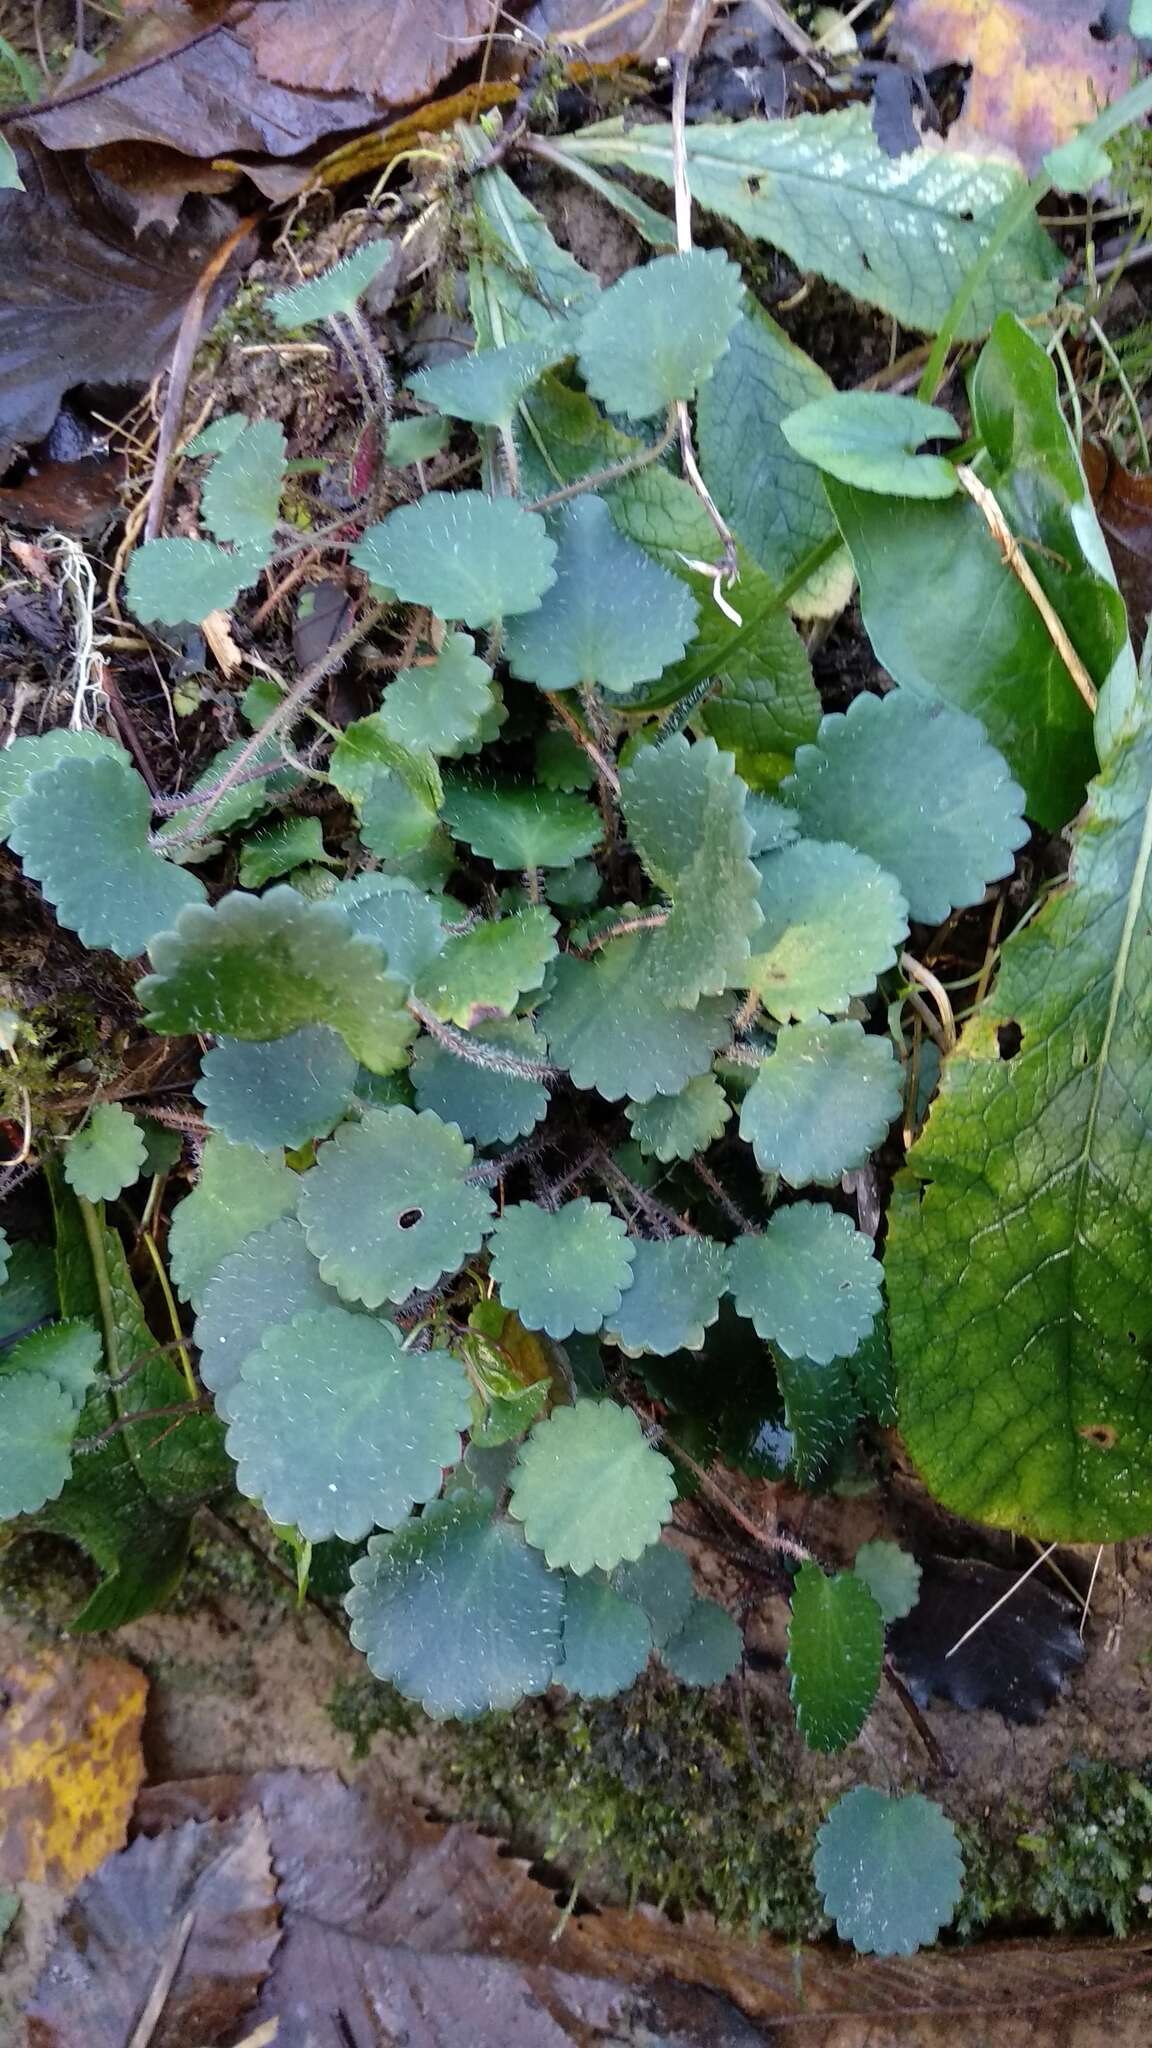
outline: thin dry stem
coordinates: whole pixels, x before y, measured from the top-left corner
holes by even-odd
[[[1012,532],[994,495],[966,464],[958,464],[955,473],[961,485],[980,511],[1001,552],[1005,564],[1016,577],[1034,605],[1059,655],[1087,706],[1094,714],[1097,704],[1097,691],[1058,616],[1032,570],[1016,537]]]

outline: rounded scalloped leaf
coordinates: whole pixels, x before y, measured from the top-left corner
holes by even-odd
[[[629,1284],[635,1247],[623,1223],[607,1206],[581,1196],[552,1212],[527,1202],[506,1207],[491,1236],[491,1276],[498,1288],[503,1305],[514,1310],[528,1329],[544,1329],[551,1337],[563,1339],[575,1330],[592,1335],[617,1309]]]
[[[670,1519],[677,1483],[671,1463],[647,1442],[635,1414],[611,1401],[581,1400],[537,1424],[522,1447],[512,1476],[509,1512],[523,1524],[528,1543],[543,1551],[548,1565],[583,1576],[595,1567],[609,1572],[625,1560],[633,1560],[658,1539],[661,1528]]]
[[[404,1065],[416,1025],[405,1006],[406,990],[401,979],[388,973],[386,957],[377,943],[357,935],[337,904],[308,901],[284,885],[256,898],[233,892],[213,908],[201,905],[183,913],[173,930],[162,933],[150,948],[154,971],[138,984],[138,995],[147,1008],[146,1022],[154,1031],[176,1035],[193,1032],[255,1040],[281,1039],[306,1025],[326,1023],[339,1032],[358,1059],[374,1071],[389,1072]]]
[[[551,728],[539,736],[535,746],[535,779],[537,786],[558,791],[585,791],[593,788],[596,780],[595,766],[587,754],[567,730]]]
[[[795,1188],[810,1183],[835,1184],[843,1173],[861,1165],[883,1138],[902,1105],[901,1071],[889,1038],[865,1034],[859,1022],[785,1025],[779,1033],[774,1053],[762,1063],[740,1109],[740,1135],[752,1146],[761,1171],[778,1173]]]
[[[285,1216],[249,1236],[219,1264],[204,1288],[202,1305],[195,1322],[194,1335],[200,1354],[200,1376],[215,1398],[218,1412],[227,1419],[229,1394],[238,1381],[243,1360],[258,1349],[266,1331],[307,1311],[337,1307],[337,1296],[324,1284],[296,1217]]]
[[[149,849],[150,798],[143,780],[125,760],[104,757],[71,757],[35,774],[9,808],[9,838],[29,877],[38,882],[60,920],[90,948],[105,947],[127,959],[144,951],[155,934],[172,924],[189,906],[202,906],[205,890],[199,878]]]
[[[880,1609],[885,1625],[907,1617],[917,1603],[922,1572],[918,1561],[896,1543],[882,1539],[875,1539],[859,1547],[854,1560],[853,1571],[864,1581]]]
[[[77,1424],[77,1410],[63,1386],[40,1374],[7,1374],[0,1375],[0,1439],[5,1447],[0,1473],[0,1519],[8,1521],[22,1514],[35,1512],[62,1492],[71,1472],[71,1447]]]
[[[502,347],[482,349],[421,370],[409,381],[413,396],[436,407],[439,412],[478,425],[509,426],[519,402],[545,372],[576,352],[576,322],[556,320],[543,333]]]
[[[655,680],[664,669],[681,658],[697,627],[697,606],[686,584],[619,532],[603,499],[586,495],[561,508],[552,525],[558,545],[556,579],[535,612],[509,624],[505,651],[513,674],[552,692],[592,683],[611,693],[625,693],[639,684]]]
[[[134,551],[129,560],[125,586],[126,601],[133,614],[144,623],[197,626],[215,610],[230,610],[241,591],[255,582],[266,560],[265,547],[242,547],[229,552],[209,540],[173,537],[148,541]]]
[[[457,779],[447,781],[442,814],[455,836],[499,869],[510,871],[565,868],[592,852],[603,837],[603,823],[597,811],[579,795],[509,784],[492,786]]]
[[[18,738],[0,752],[0,838],[6,837],[9,823],[9,808],[14,799],[24,793],[34,775],[68,758],[110,758],[130,767],[129,758],[119,744],[103,735],[87,730],[75,731],[63,726],[40,734]]]
[[[954,495],[960,487],[954,465],[942,456],[915,453],[927,440],[957,440],[961,432],[955,420],[943,409],[897,393],[855,390],[831,393],[809,401],[783,418],[779,426],[785,440],[797,455],[842,482],[870,491],[908,498],[941,499]]]
[[[566,1586],[564,1614],[563,1654],[554,1674],[555,1682],[577,1697],[610,1698],[629,1688],[644,1670],[653,1646],[651,1627],[642,1607],[624,1597],[610,1585],[597,1579],[569,1576]]]
[[[740,1629],[727,1612],[715,1600],[694,1599],[680,1629],[663,1644],[660,1654],[666,1666],[682,1683],[699,1687],[713,1686],[721,1683],[741,1666],[745,1647]]]
[[[613,1574],[612,1583],[619,1592],[642,1607],[648,1619],[654,1645],[658,1650],[683,1628],[692,1609],[695,1596],[692,1569],[683,1553],[658,1540],[636,1559],[621,1564]]]
[[[939,1806],[919,1793],[890,1797],[869,1786],[856,1786],[836,1803],[818,1832],[813,1865],[814,1876],[827,1912],[835,1919],[839,1934],[863,1954],[907,1956],[936,1939],[940,1929],[951,1922],[963,1890],[963,1864],[957,1831]]]
[[[539,987],[556,949],[557,921],[539,905],[533,905],[502,919],[481,922],[467,931],[449,938],[440,954],[426,968],[417,985],[417,996],[441,1018],[468,1028],[475,1012],[512,1011],[521,994]]]
[[[246,423],[240,433],[215,458],[203,484],[199,516],[218,540],[271,549],[280,512],[280,498],[285,476],[286,450],[284,430],[278,422],[266,418]]]
[[[731,1248],[729,1286],[739,1313],[752,1321],[759,1335],[791,1357],[807,1356],[818,1365],[849,1357],[870,1328],[881,1305],[880,1268],[870,1239],[854,1228],[849,1219],[823,1203],[800,1202],[775,1212],[762,1235],[743,1235]]]
[[[743,285],[739,268],[717,250],[692,250],[685,254],[662,256],[630,271],[603,293],[583,320],[578,363],[588,391],[617,413],[636,420],[664,411],[675,400],[691,398],[724,353],[741,308]]]
[[[387,688],[380,711],[381,724],[389,739],[413,752],[426,749],[437,755],[452,754],[477,738],[496,701],[493,674],[488,665],[476,656],[474,642],[467,634],[449,634],[435,659],[426,665],[401,670]]]
[[[688,1081],[707,1073],[714,1053],[731,1035],[727,1006],[717,998],[705,998],[692,1010],[674,1007],[653,988],[649,971],[653,934],[630,934],[605,944],[590,961],[567,954],[557,961],[542,1019],[553,1061],[568,1072],[578,1089],[594,1089],[609,1101],[628,1096],[641,1103],[658,1094],[678,1095]]]
[[[480,1247],[494,1210],[487,1190],[467,1182],[474,1153],[456,1128],[431,1112],[395,1107],[367,1111],[359,1125],[345,1124],[324,1148],[300,1187],[299,1214],[311,1252],[319,1259],[321,1275],[346,1300],[359,1300],[371,1307],[404,1301],[413,1291],[432,1287],[447,1272],[453,1272]]]
[[[222,1262],[246,1238],[295,1209],[301,1184],[299,1177],[285,1166],[283,1160],[231,1142],[215,1132],[205,1141],[197,1183],[175,1208],[169,1230],[168,1250],[171,1275],[178,1292],[199,1310],[205,1287]]]
[[[0,1384],[9,1376],[36,1374],[63,1389],[78,1413],[81,1409],[103,1360],[103,1341],[91,1322],[79,1318],[56,1321],[32,1333],[4,1350]]]
[[[758,901],[764,924],[752,940],[751,957],[741,971],[745,985],[757,990],[771,1014],[784,1021],[843,1011],[854,996],[870,993],[880,975],[892,966],[908,929],[908,909],[895,879],[869,858],[844,844],[803,840],[761,857]]]
[[[64,1177],[73,1192],[93,1202],[113,1199],[139,1178],[145,1164],[146,1148],[143,1132],[133,1116],[118,1103],[97,1103],[85,1123],[69,1141],[64,1154]]]
[[[702,994],[720,995],[727,986],[748,986],[746,969],[751,939],[762,921],[757,902],[761,884],[749,854],[754,835],[746,811],[748,788],[735,772],[733,757],[707,738],[692,745],[681,733],[659,745],[641,749],[621,778],[621,801],[631,838],[649,876],[672,900],[672,908],[650,955],[650,985],[668,1001],[692,1007]]]
[[[332,899],[344,910],[353,931],[384,946],[389,971],[410,988],[444,946],[446,935],[441,922],[441,904],[404,877],[367,872],[337,886]]]
[[[504,617],[535,609],[554,580],[555,543],[549,537],[543,519],[508,498],[494,499],[474,490],[450,493],[430,492],[416,504],[403,506],[365,532],[351,559],[373,582],[406,602],[426,606],[439,617],[479,628]]]
[[[727,1247],[702,1237],[684,1237],[663,1241],[636,1240],[631,1283],[614,1314],[606,1318],[605,1338],[633,1358],[649,1353],[664,1357],[680,1350],[697,1351],[704,1343],[705,1331],[717,1320],[721,1297],[727,1285]]]
[[[977,719],[947,705],[896,688],[883,697],[859,695],[845,713],[824,717],[814,745],[800,746],[785,792],[797,813],[802,831],[810,840],[846,842],[896,877],[915,919],[940,923],[951,910],[980,902],[987,884],[1012,873],[1015,853],[1028,839],[1023,792]]]
[[[445,1469],[458,1461],[471,1410],[469,1382],[460,1361],[448,1352],[406,1353],[394,1325],[334,1307],[307,1311],[266,1332],[260,1348],[247,1356],[229,1396],[228,1453],[237,1461],[239,1490],[260,1502],[272,1522],[296,1527],[308,1542],[337,1536],[355,1543],[376,1527],[395,1528],[415,1506],[438,1494]]]
[[[840,1750],[858,1737],[878,1692],[884,1655],[884,1627],[880,1609],[863,1580],[846,1571],[830,1576],[813,1562],[802,1563],[793,1584],[791,1616],[788,1629],[790,1690],[798,1727],[808,1747],[825,1753]]]
[[[667,1163],[675,1159],[689,1159],[704,1150],[721,1135],[732,1113],[731,1106],[719,1081],[711,1073],[693,1078],[678,1094],[655,1097],[645,1104],[629,1103],[625,1111],[633,1136],[643,1154]]]
[[[229,1139],[267,1151],[299,1147],[309,1139],[327,1136],[351,1105],[359,1063],[336,1031],[318,1024],[265,1043],[224,1038],[203,1058],[201,1076],[193,1086],[209,1124]]]
[[[321,272],[284,291],[272,294],[267,301],[269,314],[281,329],[290,329],[354,312],[359,299],[392,259],[394,245],[390,240],[379,238],[362,243],[350,254]]]
[[[509,1522],[493,1518],[491,1494],[458,1492],[426,1508],[421,1518],[390,1537],[373,1537],[366,1556],[355,1563],[345,1605],[351,1620],[351,1641],[364,1653],[375,1677],[391,1683],[435,1718],[473,1718],[489,1710],[509,1708],[548,1689],[561,1648],[565,1586]]]
[[[481,1145],[510,1142],[531,1132],[547,1113],[549,1097],[543,1082],[466,1061],[430,1037],[421,1037],[415,1046],[410,1073],[419,1110],[430,1110],[458,1127],[464,1137]],[[504,1050],[518,1058],[545,1062],[548,1048],[527,1019],[513,1019],[481,1022],[469,1037],[497,1057]]]

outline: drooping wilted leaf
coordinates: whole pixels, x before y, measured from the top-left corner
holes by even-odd
[[[510,1513],[523,1523],[527,1542],[542,1550],[551,1569],[564,1568],[582,1577],[595,1567],[609,1572],[625,1560],[633,1560],[658,1539],[661,1526],[669,1519],[677,1485],[670,1461],[647,1443],[635,1414],[610,1402],[581,1400],[537,1424],[520,1452],[511,1483]]]
[[[605,1205],[580,1197],[553,1211],[526,1202],[507,1206],[493,1230],[491,1241],[491,1272],[504,1305],[515,1310],[528,1329],[545,1329],[550,1336],[563,1339],[576,1330],[591,1334],[616,1311],[630,1282],[634,1247],[621,1220]]]
[[[507,917],[479,923],[466,932],[450,937],[417,982],[417,994],[440,1018],[467,1027],[475,1012],[512,1011],[520,995],[540,986],[548,963],[556,954],[556,920],[540,906],[532,905]]]
[[[625,1110],[632,1133],[642,1152],[666,1163],[674,1159],[687,1159],[704,1150],[720,1135],[733,1112],[721,1085],[711,1073],[692,1079],[678,1094],[654,1097],[646,1103],[629,1102]]]
[[[605,500],[586,494],[559,510],[552,529],[558,545],[555,580],[537,609],[512,623],[507,636],[507,655],[513,673],[551,692],[593,683],[611,693],[622,693],[660,676],[665,667],[681,658],[695,631],[698,610],[686,585],[619,533]]]
[[[511,1072],[471,1063],[427,1035],[416,1043],[411,1070],[417,1105],[458,1126],[463,1136],[479,1144],[508,1143],[530,1132],[547,1113],[549,1098],[544,1082]],[[497,1061],[502,1050],[516,1059],[546,1063],[549,1050],[530,1020],[513,1018],[479,1023],[470,1035],[480,1047],[487,1048]]]
[[[800,1202],[776,1211],[762,1234],[745,1234],[731,1247],[729,1285],[740,1313],[753,1321],[759,1335],[791,1357],[810,1356],[817,1364],[851,1355],[880,1309],[880,1268],[870,1240],[844,1216],[822,1203]]]
[[[73,1191],[93,1202],[113,1199],[138,1178],[144,1166],[145,1146],[143,1134],[135,1118],[117,1102],[95,1104],[90,1116],[70,1140],[64,1158],[64,1176]]]
[[[875,492],[917,499],[938,499],[952,496],[960,488],[954,466],[942,456],[916,453],[927,440],[957,440],[961,431],[951,415],[939,407],[890,392],[854,391],[824,395],[810,400],[780,422],[784,438],[799,457],[842,482]]]
[[[652,1648],[652,1632],[644,1609],[598,1578],[570,1576],[566,1579],[562,1657],[554,1675],[555,1682],[579,1698],[610,1698],[631,1686],[645,1668]]]
[[[757,990],[769,1011],[783,1021],[845,1011],[852,997],[870,992],[881,973],[894,964],[898,948],[907,933],[907,907],[895,879],[865,856],[842,844],[801,840],[761,857],[759,862],[761,927],[753,936],[750,960],[740,969],[743,982]]]
[[[296,286],[272,295],[268,303],[271,315],[280,329],[291,329],[312,324],[355,311],[359,299],[391,261],[394,245],[386,239],[374,239],[360,244],[352,253]]]
[[[215,1396],[218,1413],[228,1419],[230,1393],[238,1381],[242,1362],[258,1349],[265,1333],[307,1311],[336,1307],[337,1296],[321,1281],[318,1264],[308,1249],[302,1229],[293,1215],[281,1215],[277,1220],[248,1234],[234,1250],[221,1260],[205,1284],[195,1326],[202,1381]]]
[[[325,1137],[351,1106],[358,1062],[337,1033],[325,1025],[307,1026],[280,1039],[254,1043],[225,1037],[203,1058],[201,1076],[193,1086],[210,1125],[230,1140],[268,1152],[301,1146],[310,1138]]]
[[[495,702],[492,670],[476,656],[474,641],[465,634],[451,634],[431,664],[400,671],[387,689],[380,715],[385,731],[392,740],[411,751],[426,749],[436,755],[453,754],[476,737]]]
[[[492,499],[477,490],[452,493],[430,492],[418,504],[403,506],[365,532],[351,559],[374,583],[408,602],[426,606],[440,617],[475,627],[490,625],[495,619],[536,608],[553,581],[556,549],[541,518],[510,499]]]
[[[284,1216],[295,1207],[300,1182],[279,1158],[268,1157],[250,1146],[233,1144],[215,1133],[205,1142],[197,1184],[176,1207],[169,1230],[168,1251],[173,1282],[182,1295],[199,1308],[207,1282],[241,1240]]]
[[[249,545],[229,551],[205,539],[165,538],[147,542],[133,552],[128,565],[126,591],[129,607],[144,623],[199,624],[213,611],[230,609],[240,592],[255,582],[267,557],[267,545]]]
[[[743,1102],[740,1117],[741,1136],[752,1145],[761,1171],[778,1173],[795,1188],[810,1182],[831,1184],[867,1159],[900,1111],[902,1099],[899,1063],[888,1038],[865,1034],[859,1022],[846,1020],[833,1023],[799,1024],[781,1028],[773,1054],[763,1061]]]
[[[857,1737],[871,1708],[879,1686],[883,1654],[883,1622],[880,1609],[864,1582],[847,1571],[829,1577],[817,1564],[802,1563],[794,1581],[788,1637],[788,1662],[791,1696],[800,1732],[810,1748],[829,1752],[841,1749]]]
[[[838,1801],[819,1831],[813,1869],[827,1911],[835,1918],[839,1934],[863,1954],[907,1956],[934,1939],[952,1917],[961,1896],[963,1869],[957,1833],[939,1806],[916,1792],[892,1798],[867,1785],[855,1787]]]
[[[880,1609],[885,1624],[896,1622],[910,1614],[918,1598],[922,1570],[915,1558],[894,1542],[878,1539],[864,1544],[857,1550],[853,1565],[854,1572],[864,1581]]]
[[[557,962],[542,1020],[553,1060],[571,1074],[577,1088],[595,1089],[608,1100],[648,1101],[653,1095],[676,1096],[692,1078],[707,1075],[714,1052],[729,1035],[729,1020],[724,1002],[706,997],[692,1010],[673,1007],[654,987],[654,933],[631,933],[602,946],[590,961],[567,954]]]
[[[664,412],[673,401],[691,398],[722,355],[741,307],[743,284],[739,270],[720,250],[693,250],[685,254],[656,257],[641,268],[630,270],[599,297],[582,322],[578,360],[588,392],[625,416],[637,419]]]
[[[523,871],[567,866],[594,851],[604,831],[601,817],[581,796],[508,783],[488,785],[458,777],[447,782],[442,813],[455,836],[499,869]]]
[[[649,1352],[663,1357],[680,1350],[696,1351],[703,1345],[705,1330],[716,1321],[727,1280],[727,1248],[703,1237],[686,1237],[662,1241],[636,1240],[631,1284],[623,1295],[619,1309],[605,1318],[605,1338],[635,1358]]]
[[[737,1624],[719,1603],[710,1599],[694,1599],[681,1627],[662,1644],[660,1654],[668,1669],[682,1683],[697,1687],[717,1686],[739,1668],[743,1658],[743,1638]]]
[[[702,994],[718,994],[731,985],[745,986],[751,936],[762,921],[757,905],[758,874],[749,857],[752,831],[745,814],[747,789],[735,772],[731,757],[721,753],[711,739],[690,745],[681,734],[659,746],[643,749],[621,778],[621,800],[630,835],[649,875],[673,901],[668,921],[656,936],[648,965],[651,988],[670,1002],[692,1007]]]

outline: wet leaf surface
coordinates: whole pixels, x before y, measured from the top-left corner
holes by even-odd
[[[1021,1574],[977,1561],[934,1558],[924,1564],[917,1605],[889,1631],[891,1654],[916,1701],[923,1706],[936,1696],[966,1710],[991,1709],[1013,1722],[1034,1723],[1050,1708],[1085,1655],[1075,1606],[1036,1575],[1019,1584]],[[953,1646],[1012,1586],[1018,1590],[952,1655]]]
[[[3,1670],[3,1711],[0,1721],[0,1882],[76,1884],[123,1843],[144,1770],[140,1739],[147,1691],[146,1678],[127,1662],[107,1655],[80,1659],[75,1653],[44,1651]]]

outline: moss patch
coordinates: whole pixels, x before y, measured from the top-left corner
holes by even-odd
[[[1028,1815],[1018,1811],[993,1827],[963,1829],[965,1888],[957,1919],[957,1933],[1007,1932],[1044,1924],[1054,1929],[1107,1930],[1120,1937],[1148,1925],[1152,1917],[1152,1762],[1136,1772],[1105,1762],[1088,1762],[1060,1768],[1050,1779],[1043,1813]]]

